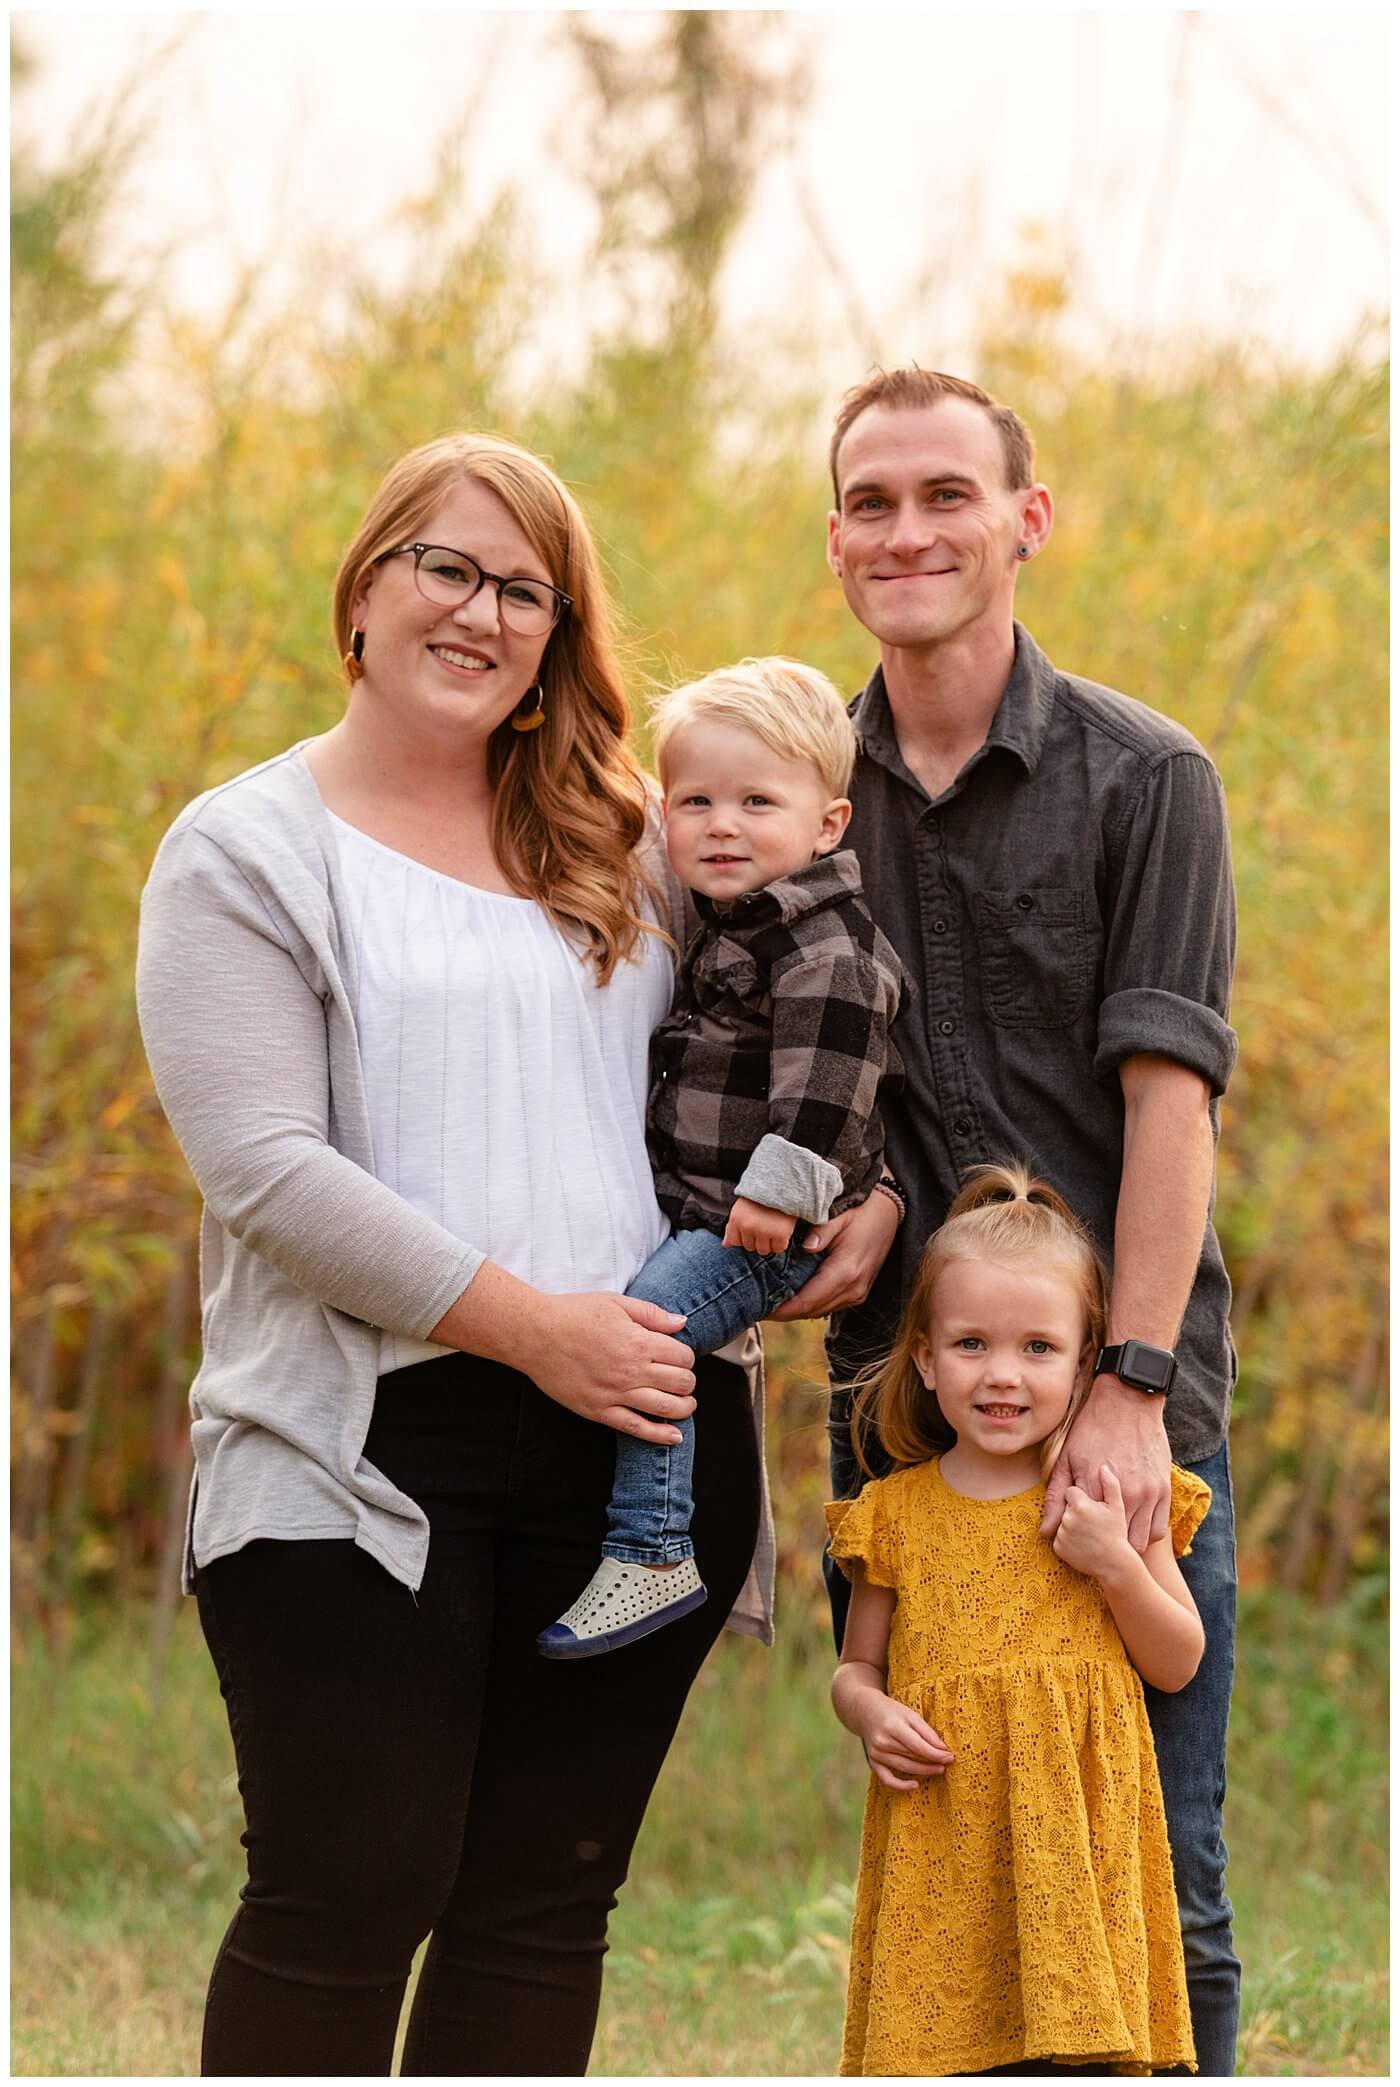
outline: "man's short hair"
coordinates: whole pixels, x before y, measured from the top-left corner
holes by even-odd
[[[812,764],[833,798],[848,795],[856,756],[855,732],[844,701],[830,680],[816,669],[785,657],[748,658],[663,694],[652,707],[657,764],[665,784],[668,746],[678,731],[691,724],[713,721],[749,730],[783,758]]]
[[[1034,481],[1034,450],[1030,432],[1014,410],[998,403],[981,387],[971,381],[913,364],[888,371],[879,368],[845,394],[836,418],[828,455],[837,508],[841,497],[837,469],[839,446],[855,420],[871,406],[892,410],[927,408],[949,398],[966,400],[985,409],[993,421],[1001,441],[1008,486],[1013,490],[1029,487]]]

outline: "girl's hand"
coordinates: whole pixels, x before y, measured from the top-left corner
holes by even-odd
[[[538,1295],[528,1350],[516,1363],[547,1395],[580,1416],[644,1441],[671,1446],[682,1439],[674,1423],[695,1411],[693,1352],[670,1335],[685,1323],[683,1315],[666,1311],[654,1303],[611,1293],[578,1293],[554,1296]]]
[[[732,1204],[722,1242],[723,1247],[740,1247],[765,1255],[782,1252],[788,1247],[797,1221],[791,1214],[760,1204],[742,1196],[737,1196]]]
[[[942,1774],[955,1757],[937,1732],[910,1707],[874,1690],[861,1697],[859,1730],[873,1774],[888,1788],[906,1793],[917,1789],[921,1780]]]
[[[1098,1472],[1103,1498],[1098,1500],[1077,1485],[1071,1485],[1066,1492],[1063,1513],[1052,1543],[1056,1556],[1074,1569],[1098,1580],[1121,1570],[1125,1558],[1134,1556],[1128,1536],[1127,1520],[1121,1486],[1111,1464],[1104,1463]]]
[[[1065,1495],[1071,1485],[1097,1492],[1099,1471],[1110,1460],[1122,1484],[1130,1543],[1140,1553],[1168,1531],[1171,1495],[1171,1455],[1163,1421],[1164,1400],[1129,1389],[1114,1376],[1098,1376],[1071,1429],[1048,1482],[1040,1533],[1053,1537],[1059,1522]]]

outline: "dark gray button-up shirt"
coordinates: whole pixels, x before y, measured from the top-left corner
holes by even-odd
[[[1087,1225],[1111,1266],[1125,1116],[1118,1066],[1133,1053],[1158,1053],[1191,1067],[1209,1082],[1214,1126],[1238,1045],[1226,1018],[1236,936],[1229,841],[1221,781],[1204,751],[1180,725],[1109,689],[1057,671],[1018,624],[1014,666],[986,741],[943,795],[932,801],[899,752],[880,669],[851,707],[861,743],[847,843],[860,856],[867,902],[913,982],[893,1030],[906,1084],[884,1104],[887,1161],[909,1195],[909,1213],[867,1303],[833,1319],[829,1341],[835,1383],[889,1345],[924,1242],[943,1220],[969,1165],[1018,1155],[1052,1183]],[[1223,1441],[1236,1365],[1228,1327],[1229,1286],[1214,1228],[1208,1222],[1180,1339],[1176,1382],[1167,1402],[1167,1432],[1177,1462],[1201,1461]]]

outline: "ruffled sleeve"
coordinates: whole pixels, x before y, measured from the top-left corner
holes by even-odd
[[[825,1509],[830,1537],[830,1555],[850,1579],[854,1577],[849,1568],[854,1561],[862,1564],[869,1582],[889,1589],[897,1586],[893,1541],[886,1508],[884,1480],[868,1482],[857,1499],[828,1503]]]
[[[1190,1554],[1193,1537],[1199,1529],[1210,1507],[1212,1495],[1210,1487],[1197,1476],[1173,1465],[1171,1472],[1170,1532],[1175,1556],[1180,1557]]]

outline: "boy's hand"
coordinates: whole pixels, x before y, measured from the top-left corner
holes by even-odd
[[[890,1789],[905,1792],[917,1790],[920,1781],[942,1774],[954,1759],[951,1751],[937,1732],[913,1709],[883,1694],[871,1690],[868,1704],[862,1699],[860,1733],[873,1774]]]
[[[722,1241],[724,1247],[742,1247],[760,1254],[772,1254],[786,1250],[796,1225],[795,1216],[738,1196],[733,1202]]]
[[[1053,1540],[1055,1555],[1075,1570],[1099,1580],[1120,1570],[1126,1558],[1135,1557],[1129,1540],[1122,1490],[1111,1464],[1102,1464],[1099,1475],[1104,1497],[1100,1501],[1075,1484],[1066,1492],[1063,1513]]]

